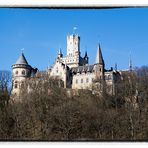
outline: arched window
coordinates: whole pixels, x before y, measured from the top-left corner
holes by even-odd
[[[24,82],[21,83],[21,88],[24,88]]]
[[[83,79],[81,79],[81,83],[83,83]]]
[[[22,73],[22,75],[25,75],[25,70],[23,70]]]
[[[15,81],[14,88],[18,88],[18,83],[19,82]]]
[[[18,71],[16,71],[15,74],[18,75]]]
[[[100,69],[100,73],[102,71],[101,67]]]

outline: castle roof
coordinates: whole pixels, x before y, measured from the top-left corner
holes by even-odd
[[[97,50],[96,60],[96,64],[103,64],[104,66],[104,62],[101,50],[100,43]]]
[[[16,63],[17,64],[29,65],[28,64],[28,63],[23,53],[22,53]]]
[[[75,73],[89,72],[93,72],[94,66],[95,65],[86,65],[84,66],[80,66],[72,68],[72,72]]]

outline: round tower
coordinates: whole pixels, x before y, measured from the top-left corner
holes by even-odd
[[[22,52],[19,58],[15,64],[13,65],[12,66],[12,90],[11,94],[17,96],[19,96],[21,88],[25,87],[24,86],[24,83],[27,78],[31,76],[32,67],[29,65],[23,53]]]

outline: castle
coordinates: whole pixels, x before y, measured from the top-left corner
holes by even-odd
[[[86,51],[84,57],[81,56],[80,47],[80,36],[76,34],[72,34],[67,36],[67,55],[64,57],[62,53],[61,49],[60,49],[54,64],[51,68],[48,68],[46,72],[51,78],[55,78],[61,80],[62,80],[64,89],[65,88],[76,89],[85,89],[94,90],[95,87],[99,88],[100,92],[102,91],[102,86],[101,82],[105,82],[106,85],[108,90],[108,93],[113,94],[114,94],[115,87],[115,83],[117,79],[121,76],[119,71],[115,70],[114,71],[112,67],[110,70],[106,70],[100,44],[97,46],[96,59],[94,64],[93,65],[89,65],[89,58],[87,53]],[[18,95],[25,82],[28,78],[33,77],[38,73],[37,68],[32,68],[28,63],[23,53],[22,53],[17,61],[14,65],[12,65],[13,76],[12,83],[12,94]]]

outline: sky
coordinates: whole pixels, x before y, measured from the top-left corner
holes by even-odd
[[[89,58],[89,63],[94,65],[96,54],[97,49],[97,45],[99,42],[101,46],[106,69],[108,69],[115,66],[115,63],[117,63],[119,69],[127,69],[129,64],[129,59],[130,53],[132,58],[133,67],[139,67],[143,65],[148,65],[148,8],[127,8],[105,9],[32,9],[10,8],[0,8],[0,70],[11,70],[11,67],[17,60],[22,51],[20,50],[24,48],[24,52],[25,56],[29,63],[32,67],[36,67],[40,70],[45,70],[50,64],[50,66],[54,64],[59,48],[61,48],[64,55],[66,55],[66,40],[67,35],[73,33],[73,27],[77,27],[76,33],[78,33],[81,39],[80,44],[81,51],[81,55],[84,56],[85,51],[87,50]]]

